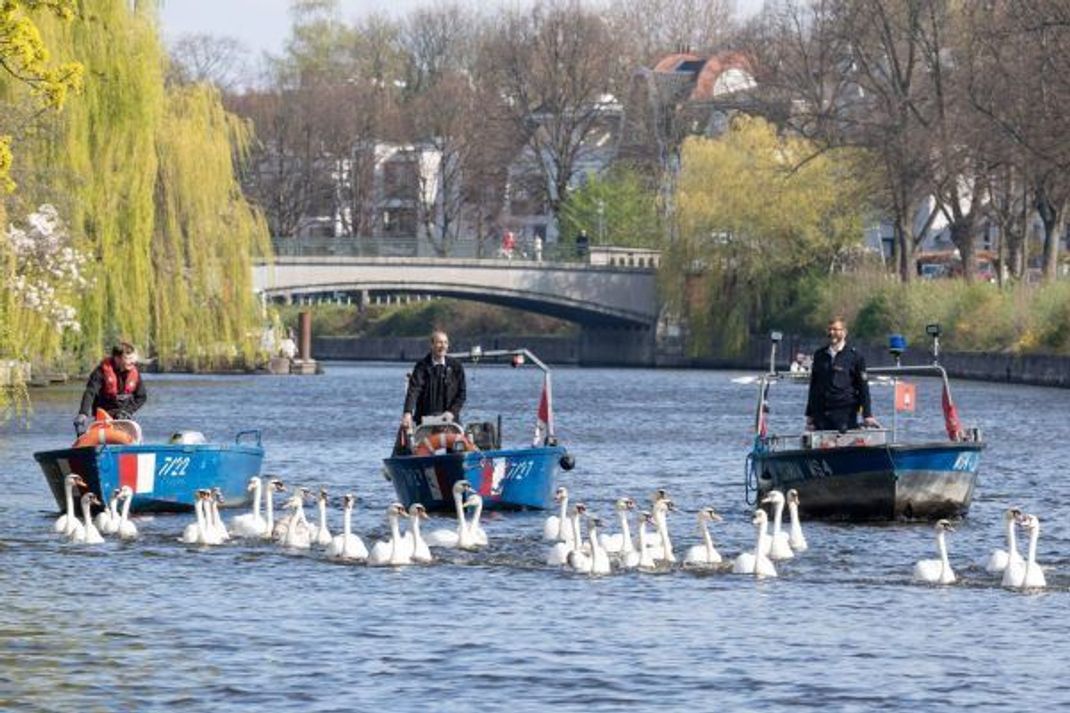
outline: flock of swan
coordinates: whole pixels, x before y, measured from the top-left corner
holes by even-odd
[[[753,548],[726,562],[716,547],[709,526],[723,519],[711,506],[697,511],[697,526],[701,541],[677,557],[669,531],[668,517],[679,510],[663,488],[652,493],[649,509],[637,512],[636,537],[630,519],[639,508],[632,497],[618,498],[614,507],[619,532],[606,533],[606,523],[580,502],[570,503],[568,489],[562,486],[555,489],[556,512],[545,519],[542,535],[548,544],[544,562],[582,574],[605,575],[617,570],[663,571],[680,563],[687,568],[703,568],[762,578],[777,577],[776,562],[790,559],[809,549],[799,518],[799,496],[795,490],[769,492],[761,502],[772,509],[772,532],[765,509],[754,510],[752,521],[755,530]],[[308,521],[304,507],[311,490],[298,486],[284,503],[289,515],[275,517],[275,494],[286,492],[286,486],[278,478],[251,477],[247,489],[252,495],[251,511],[234,517],[228,529],[218,511],[223,499],[218,489],[196,491],[195,517],[179,537],[181,543],[214,546],[235,538],[273,540],[284,548],[309,549],[318,546],[329,559],[379,566],[402,566],[434,562],[433,548],[476,550],[488,546],[490,540],[480,522],[483,498],[463,479],[452,486],[456,525],[422,534],[421,522],[429,518],[425,507],[417,502],[407,509],[395,502],[385,512],[390,537],[373,543],[370,550],[351,526],[357,498],[349,492],[342,497],[342,533],[333,536],[328,526],[328,494],[322,487],[317,498],[317,524]],[[81,477],[73,473],[65,478],[66,512],[55,521],[54,530],[75,543],[100,544],[108,533],[126,541],[138,538],[138,530],[128,516],[133,492],[126,486],[117,489],[94,520],[91,508],[102,503]],[[1008,548],[994,550],[985,565],[986,572],[1001,576],[1001,586],[1018,589],[1046,588],[1045,574],[1035,560],[1040,527],[1039,518],[1009,507],[1003,517]],[[957,581],[949,560],[946,535],[954,529],[946,519],[935,524],[938,559],[922,559],[914,565],[913,578],[918,582],[946,585]],[[1029,533],[1027,556],[1023,558],[1017,547],[1017,527]],[[75,489],[88,491],[79,498],[81,519],[75,505]],[[790,522],[785,530],[782,517],[786,507]]]

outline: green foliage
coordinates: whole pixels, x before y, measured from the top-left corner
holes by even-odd
[[[725,354],[737,353],[746,342],[747,334],[780,320],[784,311],[799,301],[800,287],[811,276],[829,273],[843,263],[861,242],[865,200],[854,177],[859,164],[857,155],[847,151],[820,152],[806,140],[779,136],[774,126],[758,118],[738,117],[727,134],[716,140],[693,138],[684,143],[676,201],[678,237],[663,257],[659,284],[669,308],[689,320],[697,353],[714,348]]]
[[[572,245],[581,229],[585,229],[592,243],[616,246],[657,248],[662,240],[663,230],[659,220],[656,204],[656,192],[646,184],[641,174],[625,165],[617,165],[603,175],[591,177],[584,186],[570,193],[561,211],[562,242]]]
[[[807,319],[788,328],[799,333],[820,334],[829,315],[842,312],[847,318],[852,336],[862,340],[882,342],[889,333],[905,334],[911,344],[925,344],[928,340],[924,332],[926,324],[937,322],[944,326],[942,345],[949,350],[1030,353],[1070,353],[1070,284],[1057,283],[1038,286],[1019,284],[1003,289],[988,283],[967,283],[961,280],[938,280],[901,283],[885,274],[870,272],[824,278],[815,291],[818,303]]]
[[[78,58],[86,68],[87,81],[82,95],[68,103],[64,114],[39,117],[20,144],[20,160],[15,170],[21,189],[14,199],[30,205],[53,202],[69,223],[78,248],[92,256],[91,286],[77,306],[82,335],[63,344],[84,366],[97,360],[103,349],[119,338],[133,342],[167,366],[179,363],[196,368],[243,360],[250,362],[259,343],[259,308],[251,291],[251,255],[269,253],[265,223],[246,202],[235,179],[235,163],[243,158],[251,129],[224,111],[218,94],[205,87],[164,88],[165,54],[158,38],[154,5],[120,0],[98,0],[85,6],[83,22],[70,24],[47,18],[38,23],[45,41],[59,59]],[[30,98],[14,94],[10,106],[19,108]]]
[[[0,69],[4,69],[5,79],[11,78],[27,86],[35,103],[48,109],[61,109],[69,92],[76,92],[81,88],[84,71],[82,64],[73,61],[55,64],[50,61],[50,53],[40,31],[30,13],[40,10],[46,11],[63,24],[74,18],[75,0],[3,0],[0,4]],[[0,192],[14,190],[15,184],[9,176],[13,159],[10,147],[11,137],[0,135]]]

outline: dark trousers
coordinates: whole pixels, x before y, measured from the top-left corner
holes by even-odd
[[[834,430],[842,432],[859,428],[858,407],[847,407],[845,408],[827,410],[816,415],[814,419],[814,428],[817,430]]]

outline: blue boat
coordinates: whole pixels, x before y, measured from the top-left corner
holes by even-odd
[[[260,474],[264,453],[259,429],[239,432],[233,444],[183,443],[117,445],[107,444],[67,448],[34,453],[60,510],[65,508],[64,480],[67,474],[76,473],[85,480],[90,490],[105,503],[114,489],[127,485],[135,492],[130,506],[133,512],[178,512],[192,510],[196,491],[202,489],[219,488],[224,498],[223,507],[238,507],[249,503],[248,480]]]
[[[756,379],[759,386],[754,445],[746,461],[746,497],[749,504],[759,501],[771,490],[797,490],[801,516],[816,519],[861,521],[932,520],[965,516],[971,504],[984,443],[979,429],[963,429],[959,423],[946,372],[935,360],[931,365],[903,366],[897,363],[905,344],[901,338],[893,338],[892,352],[897,362],[896,366],[867,369],[868,374],[890,377],[898,394],[900,377],[909,375],[934,376],[942,380],[944,423],[949,439],[918,443],[899,443],[894,415],[892,428],[867,428],[844,431],[814,431],[801,434],[779,435],[768,432],[767,421],[770,387],[782,378],[774,369],[776,340],[775,332],[770,372]],[[939,325],[929,325],[928,330],[934,339],[933,357],[938,356]]]
[[[422,503],[430,511],[454,511],[452,487],[459,480],[467,480],[483,499],[485,508],[498,510],[545,509],[552,508],[557,469],[571,470],[575,461],[564,447],[558,445],[553,428],[550,370],[527,349],[484,351],[477,346],[472,351],[450,356],[475,360],[509,357],[515,367],[529,362],[541,369],[544,375],[540,412],[540,428],[531,447],[501,448],[500,434],[491,423],[471,424],[462,429],[459,425],[427,417],[413,433],[403,434],[405,443],[417,445],[384,459],[383,474],[393,484],[399,501],[407,507],[414,503]]]

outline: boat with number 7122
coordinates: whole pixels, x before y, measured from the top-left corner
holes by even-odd
[[[80,475],[90,490],[104,503],[116,489],[126,485],[135,493],[130,508],[135,512],[175,512],[192,510],[197,490],[218,488],[223,497],[222,507],[237,507],[248,503],[250,496],[247,490],[249,479],[260,474],[264,453],[259,430],[242,431],[236,435],[233,443],[209,444],[198,432],[179,432],[166,443],[142,443],[139,425],[132,421],[107,421],[99,419],[95,423],[108,425],[89,431],[101,435],[95,444],[82,437],[74,447],[33,453],[59,508],[65,508],[65,477],[72,473]]]

